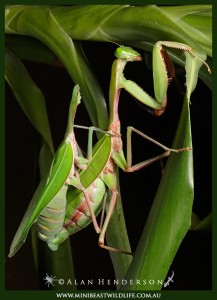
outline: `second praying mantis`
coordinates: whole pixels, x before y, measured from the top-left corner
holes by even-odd
[[[138,130],[131,127],[127,128],[127,155],[125,160],[122,144],[120,128],[120,123],[118,115],[118,105],[121,88],[123,88],[153,111],[154,115],[159,115],[164,111],[167,100],[167,88],[174,75],[173,66],[163,46],[181,49],[185,51],[187,60],[186,65],[187,89],[187,93],[190,93],[197,81],[197,74],[192,73],[191,65],[193,60],[204,62],[195,54],[191,48],[183,44],[168,42],[159,42],[154,46],[153,57],[154,87],[156,100],[152,98],[146,93],[135,83],[125,78],[123,72],[127,62],[141,60],[140,54],[129,47],[119,47],[115,53],[117,59],[113,62],[109,95],[109,103],[110,113],[108,133],[95,146],[92,155],[92,130],[90,128],[88,152],[88,160],[81,158],[82,163],[73,175],[74,183],[70,177],[71,168],[74,168],[75,160],[66,161],[56,166],[55,162],[61,158],[60,147],[55,157],[49,178],[51,178],[53,182],[59,182],[58,189],[52,189],[52,195],[40,194],[38,201],[42,205],[37,205],[27,222],[28,226],[21,227],[18,231],[24,233],[16,235],[12,244],[9,256],[13,256],[25,240],[25,238],[31,225],[38,219],[37,225],[39,233],[39,237],[47,241],[49,246],[52,250],[56,250],[59,244],[65,240],[69,235],[76,232],[85,227],[92,221],[96,231],[99,235],[99,245],[109,250],[130,254],[122,249],[118,249],[105,245],[105,234],[115,206],[118,194],[117,189],[117,185],[116,168],[118,167],[127,172],[133,172],[161,158],[168,156],[171,151],[176,152],[191,150],[187,147],[180,149],[171,149],[157,142]],[[158,156],[151,159],[132,166],[132,157],[131,136],[133,131],[163,148],[165,152]],[[96,217],[102,207],[102,200],[105,194],[105,183],[110,190],[112,195],[110,201],[105,220],[102,225],[98,225]],[[49,215],[49,202],[61,191],[60,199],[61,207],[55,207],[57,211],[62,208],[62,214],[65,214],[65,220],[61,214],[60,221],[51,210]],[[67,185],[71,179],[70,183],[75,187],[68,190]],[[67,157],[74,156],[76,152],[72,151]],[[77,93],[76,100],[80,97],[78,89]],[[46,215],[42,213],[43,209],[46,210]],[[76,107],[73,109],[75,114]],[[84,169],[80,172],[79,173],[79,169]],[[49,184],[49,180],[45,185]]]

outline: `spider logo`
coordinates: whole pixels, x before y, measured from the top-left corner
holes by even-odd
[[[54,286],[54,281],[58,281],[58,279],[54,278],[57,276],[51,276],[53,275],[49,276],[48,275],[46,272],[46,277],[42,279],[46,280],[45,281],[45,284],[49,285],[47,286],[50,287],[50,285]]]

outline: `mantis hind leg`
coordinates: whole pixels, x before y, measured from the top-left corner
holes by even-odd
[[[98,242],[99,246],[105,249],[114,252],[116,252],[131,255],[133,254],[130,252],[119,249],[105,245],[105,235],[110,221],[117,202],[117,198],[119,194],[117,188],[117,180],[115,170],[112,172],[110,169],[110,172],[106,174],[104,173],[102,176],[103,181],[104,181],[110,190],[111,192],[111,197],[108,208],[106,212],[106,217],[102,226]],[[113,164],[109,167],[112,168]]]
[[[112,194],[106,216],[99,238],[98,242],[99,246],[107,250],[114,252],[122,253],[123,254],[132,255],[132,253],[112,247],[105,245],[105,235],[111,218],[116,204],[118,192],[115,190],[111,192],[113,193]]]

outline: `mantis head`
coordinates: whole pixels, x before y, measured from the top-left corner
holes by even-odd
[[[115,54],[115,55],[118,59],[122,59],[128,61],[141,61],[142,59],[141,55],[136,51],[134,50],[130,47],[121,46],[117,48],[114,54]]]

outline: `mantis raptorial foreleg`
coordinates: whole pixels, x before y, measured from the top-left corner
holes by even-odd
[[[174,76],[174,70],[173,65],[164,47],[171,48],[183,51],[186,56],[186,77],[187,93],[191,93],[195,86],[197,81],[197,67],[193,73],[191,65],[192,61],[196,59],[198,63],[203,64],[207,67],[209,73],[212,73],[207,63],[196,54],[190,46],[181,43],[166,41],[158,41],[153,48],[153,74],[155,99],[150,96],[140,87],[134,82],[125,78],[123,72],[127,62],[138,61],[142,59],[139,53],[129,47],[120,47],[116,49],[115,54],[117,59],[113,64],[112,70],[113,76],[113,84],[119,89],[123,88],[139,101],[147,106],[148,108],[153,110],[153,114],[159,116],[164,112],[167,102],[167,92],[168,86]],[[118,90],[110,89],[110,92],[116,93]],[[114,112],[110,112],[110,117],[114,118]],[[115,108],[112,102],[110,108]],[[115,99],[115,95],[111,95],[111,98]]]

